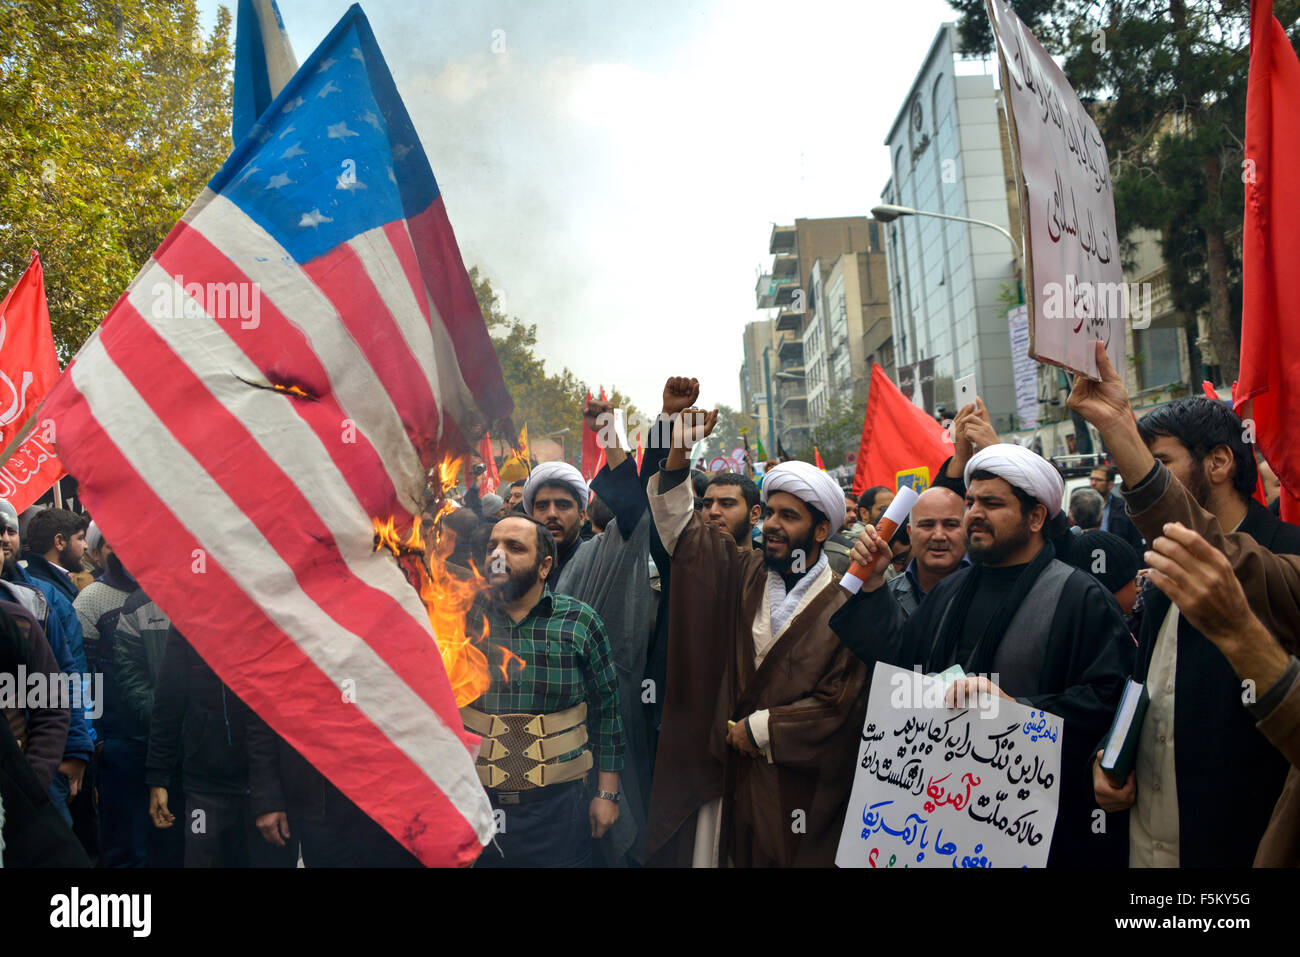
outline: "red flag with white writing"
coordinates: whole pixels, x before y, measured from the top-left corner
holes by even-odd
[[[879,365],[873,363],[869,393],[852,492],[855,496],[874,486],[897,487],[897,473],[921,467],[929,468],[931,483],[940,466],[954,451],[945,429],[927,413],[908,399],[888,377]]]
[[[28,267],[0,306],[0,449],[6,448],[27,424],[45,395],[58,379],[60,372],[52,334],[39,255],[33,250]],[[0,469],[0,495],[20,512],[33,503],[66,473],[55,453],[53,430],[38,422],[27,437]]]
[[[1300,64],[1284,29],[1273,15],[1273,0],[1257,0],[1252,6],[1250,61],[1245,123],[1245,211],[1243,233],[1243,288],[1240,372],[1233,396],[1238,413],[1254,421],[1256,442],[1282,483],[1281,512],[1284,521],[1300,522],[1300,445],[1290,433],[1288,420],[1300,402],[1300,275],[1290,265],[1300,241],[1300,175],[1293,162],[1300,148],[1300,125],[1294,106],[1300,99]]]

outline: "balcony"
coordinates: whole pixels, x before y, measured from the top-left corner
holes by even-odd
[[[801,414],[806,411],[807,397],[803,383],[792,383],[782,392],[780,404],[783,416],[792,426],[797,418],[792,413],[797,412]]]
[[[769,245],[769,252],[774,255],[792,253],[796,251],[796,230],[794,225],[788,226],[774,226],[771,233]]]
[[[783,280],[797,280],[799,275],[799,257],[793,253],[788,255],[775,255],[772,264],[772,275],[774,279]]]
[[[783,364],[792,362],[802,365],[803,353],[802,341],[798,338],[787,336],[782,338],[778,347],[778,356]]]
[[[759,277],[756,287],[756,308],[762,309],[779,307],[790,304],[793,299],[794,292],[798,287],[796,278],[780,280],[766,274]]]
[[[789,332],[798,336],[802,335],[803,327],[806,314],[805,310],[787,309],[779,313],[776,322],[776,329],[781,332]]]

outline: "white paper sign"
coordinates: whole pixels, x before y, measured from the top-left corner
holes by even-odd
[[[1125,356],[1124,327],[1131,299],[1123,278],[1107,151],[1096,125],[1052,59],[1003,0],[985,0],[1000,55],[1001,74],[1019,188],[1022,226],[1027,241],[1025,275],[1030,325],[1030,356],[1097,379],[1093,340],[1105,341],[1110,361],[1123,379]]]
[[[1038,427],[1037,366],[1029,354],[1029,334],[1028,313],[1026,305],[1020,305],[1008,311],[1009,332],[1018,428],[1030,429]]]
[[[839,867],[1044,867],[1056,820],[1060,784],[1062,719],[1003,698],[989,699],[989,708],[943,708],[943,681],[879,662],[875,665],[857,769],[836,860]]]

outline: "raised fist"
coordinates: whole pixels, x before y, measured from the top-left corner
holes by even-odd
[[[611,402],[593,399],[585,407],[583,413],[584,423],[588,429],[598,434],[603,426],[612,427],[614,406]]]
[[[697,401],[699,394],[699,384],[697,379],[681,377],[670,377],[665,384],[663,392],[663,413],[672,415],[689,408]]]
[[[684,449],[689,449],[696,443],[709,436],[716,425],[718,417],[718,410],[707,411],[693,408],[686,408],[674,423],[674,443]]]

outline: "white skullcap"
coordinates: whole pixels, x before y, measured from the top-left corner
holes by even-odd
[[[1003,443],[989,446],[977,452],[967,463],[964,473],[964,481],[969,486],[972,474],[981,470],[991,472],[1037,500],[1046,507],[1050,518],[1061,512],[1064,492],[1064,481],[1055,467],[1043,458],[1026,448],[1011,443]]]
[[[104,541],[103,535],[94,521],[91,521],[86,532],[86,540],[87,550],[93,551],[99,548],[103,545]]]
[[[776,466],[764,474],[761,495],[765,504],[770,493],[785,492],[818,509],[830,520],[830,534],[834,534],[842,527],[845,516],[845,494],[838,484],[829,474],[813,465],[802,461],[789,461]]]
[[[9,530],[15,532],[19,531],[19,518],[17,513],[13,506],[5,499],[0,499],[0,522]]]
[[[560,461],[543,462],[532,470],[524,486],[522,503],[527,514],[531,516],[534,497],[538,489],[545,483],[560,483],[570,487],[578,500],[580,509],[586,509],[589,499],[589,489],[580,472],[570,464]]]

